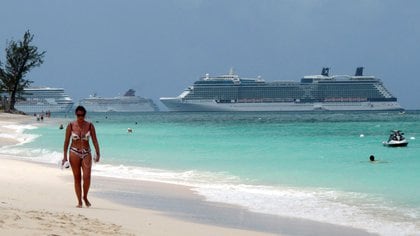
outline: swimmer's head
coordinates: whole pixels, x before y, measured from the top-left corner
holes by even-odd
[[[371,160],[369,161],[375,161],[375,159],[374,155],[370,155],[369,159]]]

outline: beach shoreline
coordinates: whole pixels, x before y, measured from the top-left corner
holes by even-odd
[[[366,231],[353,228],[305,220],[254,213],[242,208],[226,204],[209,202],[193,192],[189,187],[185,186],[155,182],[130,180],[93,176],[90,199],[94,207],[81,209],[75,208],[76,200],[73,189],[71,172],[67,170],[61,170],[51,165],[20,160],[19,157],[0,155],[0,188],[1,210],[6,213],[0,217],[0,234],[20,234],[43,235],[47,233],[63,235],[78,234],[103,235],[243,235],[370,235]],[[18,117],[0,114],[0,126],[5,123],[28,124],[35,121],[30,117]],[[0,147],[17,144],[18,140],[2,137],[0,141]],[[2,128],[2,133],[12,132]]]

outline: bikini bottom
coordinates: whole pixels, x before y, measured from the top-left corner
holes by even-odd
[[[87,156],[90,155],[91,151],[90,149],[81,149],[81,150],[74,147],[70,147],[70,152],[74,153],[76,155],[80,158],[83,159]]]

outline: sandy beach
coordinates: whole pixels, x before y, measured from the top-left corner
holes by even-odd
[[[278,217],[274,216],[254,213],[235,206],[208,202],[185,186],[151,182],[108,178],[93,176],[90,198],[93,207],[87,208],[76,208],[76,199],[73,188],[73,184],[71,171],[67,169],[62,170],[53,165],[17,160],[19,157],[0,155],[0,235],[370,235],[365,231],[347,227],[304,220]],[[34,121],[32,117],[4,114],[0,113],[0,149],[21,142],[12,138],[9,134],[14,131],[3,127],[12,124],[29,124]]]

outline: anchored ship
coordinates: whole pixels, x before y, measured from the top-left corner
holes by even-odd
[[[159,111],[157,105],[150,99],[144,98],[139,96],[135,96],[135,91],[132,89],[130,89],[122,96],[113,97],[109,98],[99,97],[94,94],[94,95],[79,101],[79,104],[85,107],[88,111],[97,112],[146,112]]]
[[[300,82],[292,81],[279,81],[267,82],[260,78],[241,78],[231,70],[229,74],[213,77],[207,74],[185,90],[178,97],[163,97],[159,100],[171,111],[317,111],[321,110],[340,111],[372,111],[403,110],[396,98],[384,85],[381,80],[372,76],[363,75],[363,67],[357,67],[355,75],[329,75],[329,68],[323,68],[320,75],[304,76]]]
[[[74,104],[70,96],[65,93],[63,88],[37,87],[31,87],[29,88],[25,88],[16,102],[15,109],[16,109],[25,113],[30,113],[53,112],[67,112],[71,109]]]

